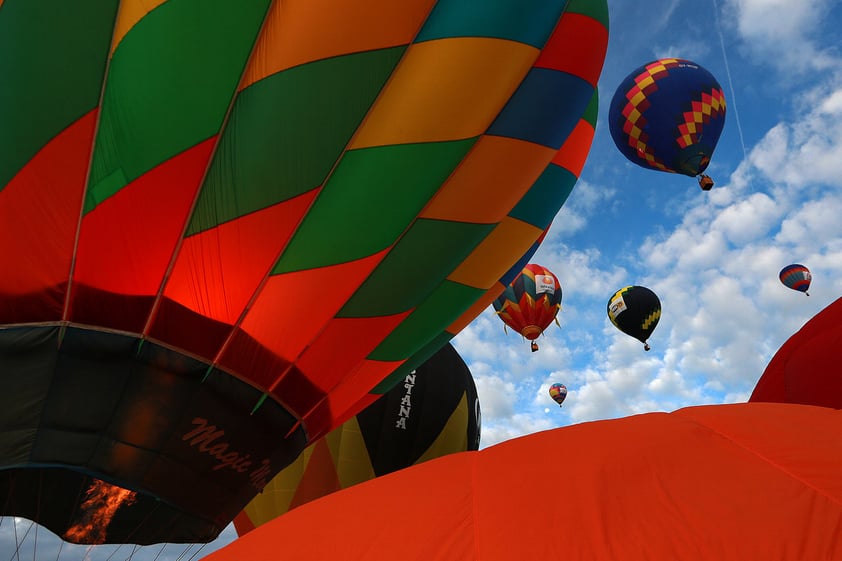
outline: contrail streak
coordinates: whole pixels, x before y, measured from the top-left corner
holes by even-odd
[[[725,66],[728,83],[730,91],[730,100],[728,104],[733,108],[741,146],[744,154],[744,159],[748,159],[742,128],[739,116],[730,68],[726,52],[723,34],[721,30],[721,26],[719,16],[719,10],[717,0],[712,0],[714,8],[715,21],[717,32],[719,37],[722,54]]]

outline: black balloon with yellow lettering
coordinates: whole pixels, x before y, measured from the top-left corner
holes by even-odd
[[[614,293],[609,300],[607,306],[607,314],[612,323],[620,330],[644,343],[644,349],[648,351],[650,347],[647,341],[657,325],[661,316],[661,304],[657,295],[651,290],[642,286],[627,286]]]

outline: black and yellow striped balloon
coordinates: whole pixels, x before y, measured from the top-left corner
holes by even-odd
[[[620,330],[644,343],[644,350],[650,350],[647,340],[651,335],[658,323],[661,316],[661,304],[657,295],[651,290],[642,286],[627,286],[615,292],[608,301],[607,308],[607,314],[612,323]]]

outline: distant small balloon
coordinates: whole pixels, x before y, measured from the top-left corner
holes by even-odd
[[[808,290],[810,286],[812,277],[811,273],[806,266],[799,264],[790,264],[782,269],[779,274],[780,281],[786,286],[791,289],[802,292],[809,296]]]
[[[565,385],[559,383],[555,383],[550,386],[549,390],[549,394],[554,401],[561,407],[567,395],[568,391]]]

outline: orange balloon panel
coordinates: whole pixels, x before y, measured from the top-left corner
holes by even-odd
[[[842,411],[790,404],[735,404],[692,407],[669,413],[652,413],[616,420],[586,423],[530,435],[482,450],[448,456],[344,490],[290,512],[207,557],[207,561],[296,559],[300,560],[357,560],[368,559],[509,561],[515,559],[703,560],[742,561],[749,559],[802,560],[842,559]]]
[[[839,357],[837,352],[842,341],[842,297],[823,309],[784,343],[770,362],[757,384],[749,400],[753,402],[770,402],[793,403],[838,408],[842,408],[842,377],[839,373]]]

